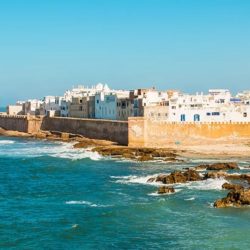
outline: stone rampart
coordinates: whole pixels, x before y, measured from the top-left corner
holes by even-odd
[[[10,130],[22,132],[27,132],[28,130],[28,123],[27,116],[20,116],[0,115],[0,127],[6,130]]]
[[[140,117],[131,117],[129,120],[129,146],[154,147],[168,147],[168,146],[181,144],[182,145],[198,145],[212,143],[233,143],[241,141],[250,141],[250,122],[204,122],[172,122],[148,120],[144,118]]]
[[[87,138],[96,139],[108,140],[116,142],[123,145],[128,145],[128,121],[114,121],[110,120],[90,119],[71,118],[55,117],[44,117],[41,128],[42,130],[53,131],[63,132],[82,135]]]
[[[0,125],[3,129],[29,133],[34,134],[41,130],[65,133],[78,134],[93,139],[100,139],[113,141],[122,145],[126,145],[138,147],[168,147],[174,145],[203,145],[211,143],[215,144],[218,143],[229,144],[241,142],[244,143],[249,143],[250,139],[250,122],[213,122],[209,123],[197,122],[172,122],[149,120],[142,117],[131,117],[128,121],[117,121],[94,119],[66,118],[58,117],[45,117],[23,116],[18,116],[0,115]]]

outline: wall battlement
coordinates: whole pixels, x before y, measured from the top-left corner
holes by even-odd
[[[231,143],[241,141],[250,141],[250,122],[174,122],[158,121],[145,119],[141,117],[130,117],[129,120],[129,146],[154,147],[165,147],[178,144],[187,145],[197,145],[206,144],[210,142],[227,143]]]

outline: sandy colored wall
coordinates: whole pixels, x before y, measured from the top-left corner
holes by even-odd
[[[175,123],[163,121],[155,121],[149,120],[139,117],[129,118],[129,146],[166,147],[177,144],[184,145],[198,145],[210,143],[236,143],[242,141],[250,141],[250,123],[216,123],[218,122],[210,123]]]
[[[95,119],[85,119],[73,118],[51,117],[52,118],[45,117],[42,123],[42,130],[57,131],[82,135],[88,138],[95,139],[100,139],[113,141],[123,145],[128,145],[128,122],[124,121],[99,120]]]
[[[0,118],[0,127],[6,130],[10,130],[22,132],[27,132],[28,130],[28,124],[27,117],[25,116],[15,116],[5,115],[1,115]]]

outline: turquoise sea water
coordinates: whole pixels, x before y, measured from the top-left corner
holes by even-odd
[[[153,175],[167,172],[189,166],[194,166],[204,161],[197,160],[179,164],[154,162],[148,163],[138,163],[126,161],[117,161],[101,157],[97,154],[83,150],[73,149],[71,144],[0,137],[0,249],[7,249],[173,249],[249,249],[250,243],[250,208],[237,208],[218,209],[212,208],[212,203],[217,199],[226,195],[225,191],[220,189],[225,180],[212,180],[176,186],[177,194],[156,196],[157,186],[146,184],[146,179]],[[240,165],[244,173],[248,170],[250,162],[241,160]]]
[[[0,112],[6,112],[6,108],[4,107],[0,107]]]

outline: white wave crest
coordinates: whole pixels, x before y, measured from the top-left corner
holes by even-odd
[[[0,140],[0,144],[4,144],[3,145],[7,144],[11,144],[15,143],[15,141],[9,140]]]
[[[186,201],[190,201],[195,200],[195,197],[192,197],[184,199]]]
[[[158,192],[154,192],[147,194],[150,196],[161,196],[168,195],[172,195],[181,191],[183,189],[175,189],[175,192],[173,193],[169,193],[159,194]]]
[[[159,175],[157,173],[156,175],[140,176],[133,175],[125,176],[111,176],[111,178],[115,179],[119,179],[115,181],[116,183],[127,184],[141,184],[157,186],[161,186],[164,185],[160,182],[158,182],[152,181],[154,182],[149,182],[147,181],[151,178],[155,178]]]
[[[74,200],[70,201],[66,201],[65,203],[71,205],[85,205],[91,207],[109,207],[105,205],[100,205],[93,203],[92,203],[88,201],[81,200],[77,201],[78,200]]]
[[[41,142],[30,141],[27,143],[22,143],[17,142],[14,147],[6,149],[0,151],[0,155],[8,156],[27,157],[34,157],[49,156],[58,158],[62,158],[76,160],[87,158],[91,159],[92,160],[98,160],[102,159],[102,156],[96,152],[92,152],[91,149],[77,149],[73,147],[73,143],[55,142]]]
[[[142,176],[131,175],[127,176],[111,176],[111,178],[116,179],[115,181],[116,183],[125,184],[139,184],[157,186],[174,186],[175,188],[175,192],[177,192],[184,188],[200,190],[220,190],[222,189],[222,185],[228,181],[223,178],[213,179],[209,179],[200,181],[196,181],[184,183],[166,184],[161,183],[163,182],[157,182],[153,181],[154,182],[148,182],[147,183],[148,179],[157,177],[160,174],[154,174],[156,175]],[[154,197],[157,193],[151,193],[148,195],[153,195]]]
[[[203,181],[199,181],[191,182],[187,183],[186,185],[188,189],[205,190],[220,190],[222,189],[222,185],[226,182],[229,182],[222,178],[218,178],[216,179],[208,179]],[[183,185],[185,185],[184,183]]]

